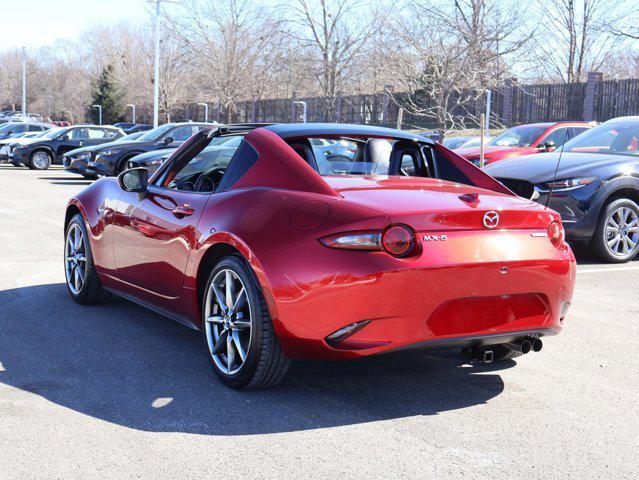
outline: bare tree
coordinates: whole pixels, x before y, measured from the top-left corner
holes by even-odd
[[[497,86],[508,72],[509,58],[518,53],[529,40],[531,35],[520,33],[518,14],[514,9],[504,7],[496,0],[444,0],[437,2],[414,0],[409,2],[407,10],[392,23],[391,27],[381,34],[386,53],[384,66],[396,78],[397,88],[393,99],[410,113],[430,118],[440,129],[450,129],[463,126],[466,121],[477,121],[472,109],[485,94],[486,90]]]
[[[270,58],[278,41],[279,23],[262,7],[248,0],[185,0],[176,16],[171,17],[171,24],[174,33],[193,53],[194,69],[198,74],[196,80],[202,95],[210,100],[218,100],[227,112],[227,121],[231,121],[239,101],[248,98],[262,97],[271,84],[268,73],[272,67]]]
[[[357,0],[320,0],[312,2],[308,0],[296,0],[290,7],[292,21],[298,25],[298,31],[291,32],[294,37],[309,54],[309,63],[320,88],[320,92],[325,104],[324,115],[326,120],[333,118],[337,91],[344,89],[349,69],[353,66],[367,41],[378,18],[368,7],[362,14],[363,3]]]
[[[537,17],[543,19],[539,24],[539,32],[535,37],[532,54],[539,77],[551,80],[560,80],[567,83],[584,81],[588,71],[601,69],[618,51],[619,44],[603,27],[607,18],[616,8],[614,4],[608,0],[538,0]]]

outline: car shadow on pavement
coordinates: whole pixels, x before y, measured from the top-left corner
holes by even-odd
[[[457,352],[404,353],[350,362],[295,362],[283,383],[269,390],[255,391],[234,391],[223,386],[210,370],[200,334],[116,296],[105,306],[78,306],[69,298],[64,284],[49,284],[0,291],[0,366],[0,382],[43,397],[54,403],[92,417],[143,431],[178,432],[217,435],[240,435],[307,430],[422,415],[430,415],[485,403],[502,392],[505,386],[497,371],[516,365],[513,361],[481,366],[464,366]]]

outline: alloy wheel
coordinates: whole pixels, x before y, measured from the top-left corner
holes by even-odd
[[[209,352],[215,364],[224,374],[231,375],[236,374],[244,366],[249,350],[252,332],[251,307],[247,289],[237,273],[230,269],[222,269],[214,277],[208,288],[205,303],[205,331]]]
[[[74,295],[78,295],[82,288],[86,280],[86,242],[82,231],[79,225],[72,223],[68,230],[65,245],[65,267],[66,279],[68,287]]]
[[[610,214],[606,222],[605,233],[606,243],[607,247],[612,254],[616,256],[623,257],[627,256],[635,251],[639,242],[639,216],[635,210],[626,206],[621,206]]]
[[[33,155],[32,160],[32,162],[34,166],[38,169],[44,169],[48,167],[49,163],[49,157],[47,153],[43,152],[37,152]]]

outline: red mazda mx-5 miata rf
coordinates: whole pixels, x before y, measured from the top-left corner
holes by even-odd
[[[559,333],[572,297],[576,271],[574,256],[564,240],[560,215],[517,196],[463,158],[423,137],[398,130],[352,125],[297,124],[265,126],[242,132],[223,128],[200,132],[185,143],[150,177],[144,168],[129,169],[116,178],[100,179],[71,200],[66,211],[64,264],[68,289],[74,301],[84,304],[103,302],[111,291],[201,331],[213,369],[222,381],[233,388],[263,388],[279,381],[294,358],[346,359],[411,348],[462,348],[479,360],[504,359],[541,349],[541,336]],[[215,137],[242,135],[243,139],[227,142]]]

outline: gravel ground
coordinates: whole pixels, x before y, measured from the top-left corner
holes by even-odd
[[[349,363],[300,362],[293,367],[284,384],[268,391],[237,392],[226,389],[210,373],[198,333],[120,298],[99,307],[79,307],[66,296],[62,266],[63,214],[67,199],[89,182],[58,169],[40,172],[0,165],[0,451],[0,479],[57,478],[322,478],[338,476],[345,478],[639,478],[639,356],[639,260],[624,266],[602,265],[582,254],[573,306],[563,333],[545,342],[543,351],[502,365],[463,366],[454,352],[409,353]]]

